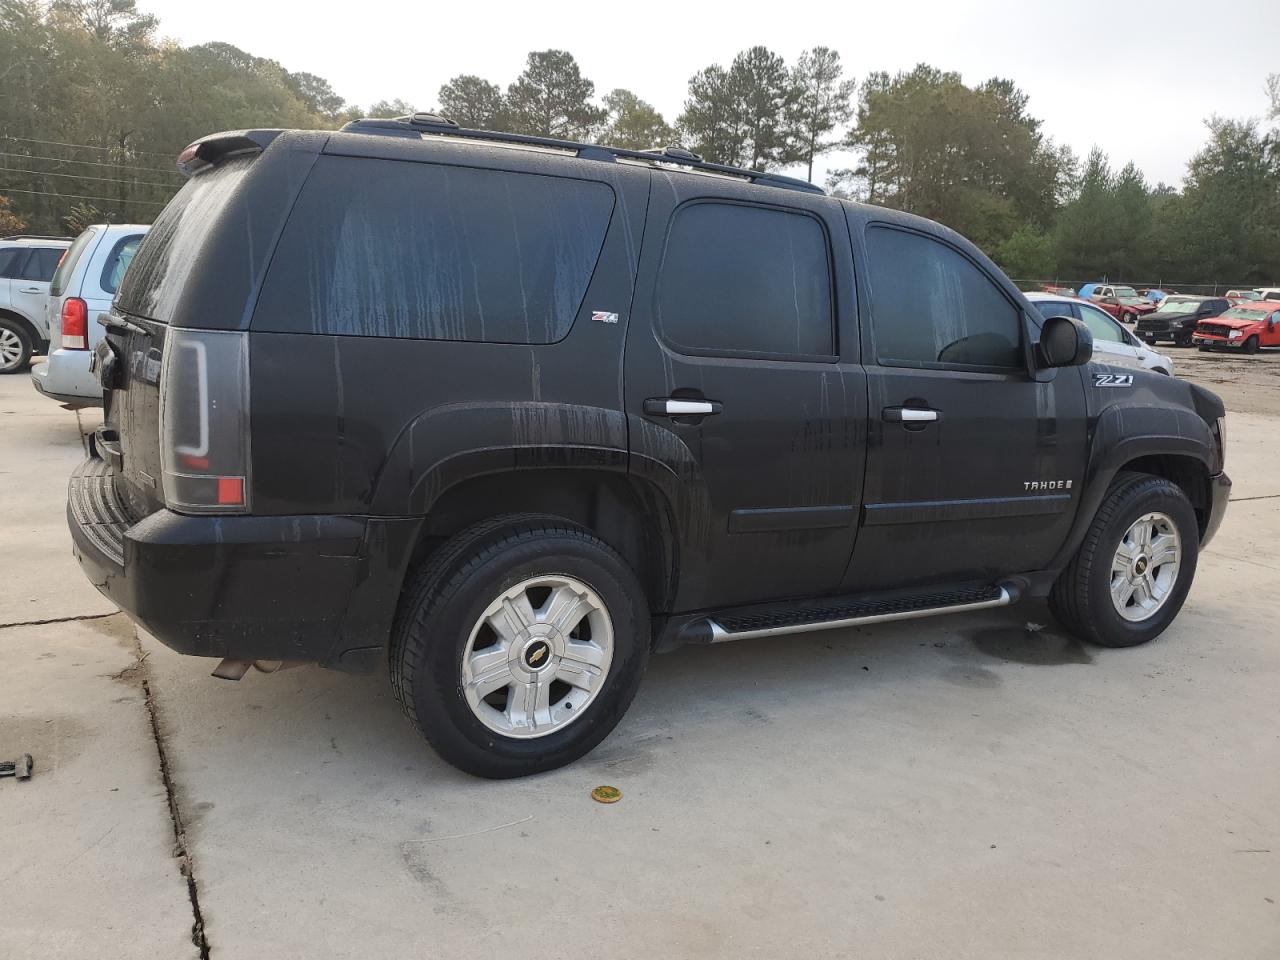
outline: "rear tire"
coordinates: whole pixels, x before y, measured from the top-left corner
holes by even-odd
[[[27,330],[19,323],[7,317],[0,317],[0,374],[10,374],[19,372],[28,368],[33,352],[33,343]]]
[[[1071,634],[1104,647],[1127,647],[1147,642],[1161,635],[1180,611],[1195,575],[1199,544],[1199,531],[1194,510],[1182,489],[1162,477],[1124,471],[1117,476],[1086,533],[1085,539],[1051,591],[1050,607]]]
[[[649,652],[651,633],[648,608],[640,581],[620,555],[589,531],[561,518],[543,515],[510,515],[481,522],[450,539],[411,577],[401,600],[391,638],[390,665],[393,691],[408,718],[444,760],[473,775],[497,780],[552,770],[579,758],[601,742],[616,727],[635,695]]]

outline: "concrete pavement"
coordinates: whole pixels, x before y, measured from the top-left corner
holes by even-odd
[[[553,774],[500,784],[470,779],[438,761],[399,714],[383,677],[354,678],[305,667],[231,683],[208,677],[211,662],[181,658],[144,636],[137,648],[121,617],[0,630],[0,665],[18,684],[0,688],[0,752],[28,749],[41,765],[31,783],[0,782],[0,835],[23,851],[0,862],[0,944],[35,944],[14,956],[192,956],[193,894],[212,958],[468,957],[783,957],[1268,958],[1280,954],[1280,662],[1275,626],[1280,602],[1280,446],[1273,417],[1232,416],[1228,465],[1237,496],[1178,623],[1155,644],[1130,650],[1089,649],[1058,633],[1043,607],[677,652],[654,660],[629,717],[592,756]],[[63,479],[78,456],[73,418],[11,377],[1,383],[0,470],[36,457],[26,519],[3,528],[5,574],[17,569],[44,606],[71,616],[105,609],[72,560],[61,514]],[[621,788],[622,802],[602,807],[588,793],[602,782]],[[178,840],[190,854],[196,886],[187,887]],[[167,759],[172,797],[161,774],[156,735]],[[26,610],[11,589],[0,611]]]

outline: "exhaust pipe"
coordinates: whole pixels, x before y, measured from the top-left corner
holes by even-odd
[[[212,676],[222,679],[238,681],[252,668],[263,674],[272,674],[287,669],[304,665],[308,661],[268,660],[258,660],[254,661],[240,659],[224,658],[212,672]]]

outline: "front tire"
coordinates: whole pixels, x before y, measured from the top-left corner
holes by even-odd
[[[26,329],[19,323],[7,317],[0,317],[0,374],[12,374],[26,369],[30,362],[33,351],[33,343]]]
[[[1252,335],[1246,339],[1243,348],[1243,352],[1250,355],[1255,354],[1259,352],[1259,339],[1257,335]]]
[[[1161,635],[1180,611],[1193,580],[1198,556],[1199,531],[1195,513],[1184,492],[1169,480],[1146,474],[1122,472],[1116,479],[1093,520],[1081,546],[1050,592],[1050,606],[1057,617],[1073,635],[1105,647],[1127,647],[1147,642]]]
[[[444,544],[408,582],[393,629],[390,656],[393,690],[408,718],[445,761],[475,776],[500,779],[547,771],[574,761],[598,745],[615,728],[634,696],[650,650],[650,620],[640,580],[619,554],[584,528],[559,518],[539,514],[493,518],[467,529]]]

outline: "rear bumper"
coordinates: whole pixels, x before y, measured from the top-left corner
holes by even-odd
[[[68,351],[60,349],[52,352],[44,363],[33,365],[31,372],[32,384],[37,391],[53,400],[79,406],[101,406],[103,402],[101,387],[89,371],[90,352],[84,351]]]
[[[1226,511],[1232,486],[1231,481],[1225,472],[1211,478],[1211,498],[1205,531],[1201,538],[1201,549],[1208,545],[1220,527]]]
[[[347,516],[201,517],[161,510],[135,523],[116,496],[110,467],[103,461],[92,457],[75,470],[69,485],[67,515],[76,555],[86,575],[100,591],[169,648],[188,655],[251,660],[302,660],[353,671],[371,670],[379,663],[388,638],[403,575],[421,523],[415,520]]]

